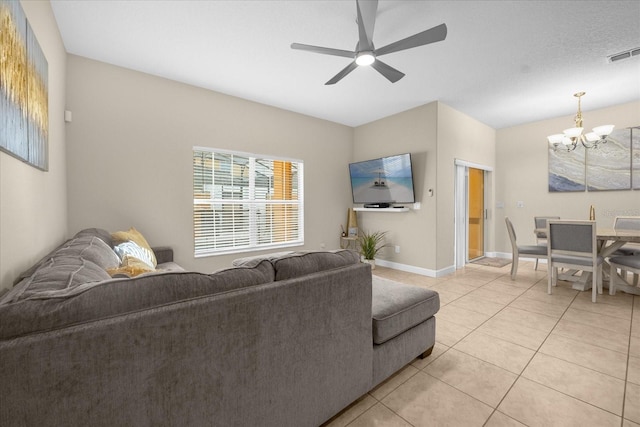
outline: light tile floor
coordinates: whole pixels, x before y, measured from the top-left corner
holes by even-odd
[[[597,303],[591,303],[591,292],[574,291],[568,282],[560,282],[551,295],[547,294],[546,266],[541,264],[536,272],[533,262],[520,262],[516,281],[510,279],[510,265],[500,268],[471,264],[451,275],[440,278],[431,278],[381,267],[374,269],[375,275],[405,283],[438,290],[442,306],[436,317],[436,345],[431,356],[423,360],[417,359],[327,423],[327,427],[354,426],[608,426],[640,427],[640,297],[618,292],[616,296],[598,295]]]

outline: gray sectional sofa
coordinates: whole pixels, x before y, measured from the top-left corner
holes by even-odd
[[[315,426],[323,423],[419,355],[428,355],[435,342],[435,314],[439,308],[438,294],[430,290],[373,278],[368,264],[360,263],[358,253],[348,251],[287,253],[275,256],[237,260],[234,267],[209,274],[189,272],[174,263],[171,248],[154,248],[159,271],[131,278],[112,278],[104,271],[117,263],[108,231],[88,228],[60,246],[15,280],[17,284],[0,299],[0,426]]]

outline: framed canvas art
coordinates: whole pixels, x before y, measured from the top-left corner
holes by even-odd
[[[3,54],[0,58],[0,150],[13,156],[42,170],[48,170],[48,134],[49,130],[48,111],[48,64],[22,9],[19,1],[0,0],[0,50]]]
[[[549,155],[549,161],[548,184],[549,192],[572,192],[585,191],[586,187],[585,163],[586,159],[585,148],[580,145],[573,151],[568,152],[563,150],[555,151],[551,148],[548,149]]]
[[[598,145],[597,148],[587,150],[587,164],[586,171],[588,191],[627,190],[631,189],[631,129],[627,128],[615,129],[608,138],[607,143]]]

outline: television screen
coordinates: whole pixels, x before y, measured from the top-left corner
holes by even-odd
[[[414,195],[413,180],[410,154],[403,154],[349,164],[349,168],[353,199],[353,203],[364,204],[373,204],[414,203]]]

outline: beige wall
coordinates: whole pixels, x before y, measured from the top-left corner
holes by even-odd
[[[0,289],[9,288],[14,277],[63,240],[85,227],[102,227],[112,231],[137,226],[153,245],[173,245],[177,262],[192,270],[209,271],[229,265],[235,255],[194,259],[192,238],[191,149],[195,145],[298,158],[305,162],[305,209],[306,249],[338,248],[339,227],[346,221],[346,208],[352,206],[347,167],[348,162],[407,152],[412,153],[416,194],[422,208],[404,213],[358,213],[361,229],[390,231],[388,242],[401,247],[399,255],[389,248],[380,257],[390,263],[436,273],[449,269],[454,263],[454,194],[455,158],[496,168],[489,181],[488,250],[507,253],[511,250],[503,224],[505,215],[511,216],[522,243],[533,243],[533,215],[554,213],[567,218],[586,218],[589,205],[595,204],[599,225],[610,226],[615,214],[640,214],[640,191],[548,194],[546,135],[572,123],[571,115],[496,131],[438,101],[355,128],[351,128],[75,56],[66,56],[49,2],[23,2],[23,7],[49,62],[49,172],[42,172],[0,152]],[[596,124],[611,122],[620,127],[640,125],[640,101],[602,110],[585,112],[585,122]],[[62,118],[65,107],[73,111],[73,123],[65,125]],[[524,201],[525,208],[514,207],[518,200]],[[493,209],[497,202],[504,202],[504,208]],[[428,188],[434,188],[434,197],[429,197]]]
[[[248,254],[194,258],[192,215],[192,146],[201,146],[302,159],[305,167],[305,249],[339,248],[340,224],[345,222],[350,196],[347,165],[350,159],[353,133],[352,128],[244,100],[80,57],[68,55],[68,107],[73,111],[73,122],[68,127],[69,232],[74,233],[85,227],[99,227],[113,231],[135,226],[146,236],[151,245],[169,245],[174,248],[176,261],[188,269],[206,272],[229,266],[232,259]]]
[[[438,205],[437,216],[437,266],[439,270],[450,268],[455,262],[455,160],[457,159],[495,169],[496,165],[496,149],[495,145],[496,133],[494,129],[442,103],[438,103],[438,138],[437,179],[438,185],[436,197]],[[491,211],[487,222],[485,236],[487,240],[485,244],[486,251],[493,251],[494,243],[492,238],[494,230],[494,222]],[[486,196],[485,206],[490,209],[493,204],[494,184],[494,172],[490,172],[485,187]]]
[[[66,53],[49,2],[21,2],[28,20],[48,62],[49,108],[49,172],[44,172],[34,168],[0,151],[0,293],[11,286],[15,277],[63,241],[66,236],[67,203],[65,146],[65,125],[64,121],[65,93]]]
[[[454,194],[455,158],[495,168],[495,130],[438,101],[355,128],[354,136],[354,161],[407,152],[412,154],[416,200],[421,203],[421,209],[403,213],[359,212],[359,225],[366,230],[388,230],[388,243],[400,246],[400,253],[395,253],[393,248],[386,248],[380,258],[395,263],[424,269],[423,273],[435,275],[454,266]],[[433,197],[429,196],[428,189],[434,189]],[[489,232],[494,231],[491,224]]]
[[[615,215],[640,215],[640,190],[632,191],[615,191],[548,193],[548,147],[546,136],[571,126],[574,116],[566,116],[503,129],[497,132],[497,149],[496,202],[504,202],[504,209],[497,209],[496,222],[496,248],[497,252],[512,253],[503,217],[508,216],[513,223],[520,244],[535,244],[533,232],[534,225],[533,216],[556,215],[568,219],[588,219],[590,205],[595,205],[597,224],[602,227],[611,227]],[[601,124],[613,124],[618,128],[636,126],[640,125],[640,101],[603,109],[583,112],[585,126],[589,128]],[[517,201],[524,201],[524,208],[516,208]]]
[[[388,231],[386,242],[394,246],[400,246],[400,253],[395,253],[393,247],[384,249],[378,258],[395,263],[431,270],[436,268],[435,261],[436,199],[428,196],[428,188],[436,188],[436,166],[437,104],[435,102],[355,128],[354,135],[353,161],[361,161],[396,154],[411,153],[414,178],[415,200],[421,203],[421,209],[407,212],[358,212],[358,224],[361,229],[368,231]]]

